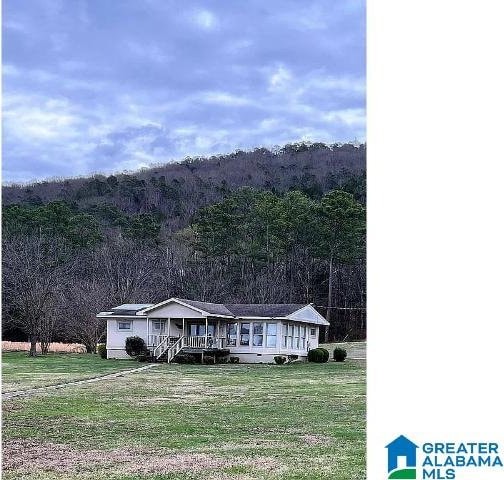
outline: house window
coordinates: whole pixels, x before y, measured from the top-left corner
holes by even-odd
[[[303,325],[303,326],[300,327],[301,329],[300,337],[301,341],[301,347],[304,351],[306,348],[306,329],[307,327]]]
[[[226,331],[227,337],[226,335],[227,341],[227,346],[236,346],[237,342],[237,323],[229,323],[231,324],[227,324],[227,333]]]
[[[153,331],[160,332],[164,331],[164,321],[156,320],[154,320],[152,324],[153,328]]]
[[[316,335],[316,328],[310,328],[310,335],[311,337],[315,337]]]
[[[288,335],[287,348],[293,349],[293,338],[294,328],[293,324],[289,324],[288,327]]]
[[[119,321],[118,320],[117,325],[118,330],[123,331],[130,331],[132,328],[132,322],[130,321]]]
[[[208,333],[208,336],[214,336],[215,332],[215,325],[211,324],[208,324],[208,330],[206,324],[194,324],[194,323],[189,325],[189,328],[190,336],[198,336],[203,337],[207,335]]]
[[[263,342],[264,324],[262,323],[258,323],[254,322],[253,325],[253,346],[263,346]]]
[[[243,346],[248,346],[250,342],[250,324],[248,323],[241,323],[240,328],[240,345]]]
[[[267,323],[266,326],[266,346],[267,348],[276,347],[277,339],[277,324],[275,323]]]
[[[283,324],[283,333],[282,344],[282,348],[287,348],[288,330],[288,326],[287,324]]]
[[[300,331],[300,327],[299,325],[295,325],[294,331],[293,348],[295,349],[299,349],[299,343],[300,337],[299,339]]]

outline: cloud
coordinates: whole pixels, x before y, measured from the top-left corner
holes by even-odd
[[[4,95],[3,104],[4,108],[3,115],[5,132],[8,136],[24,142],[38,143],[56,138],[61,139],[67,139],[79,134],[77,126],[79,120],[78,116],[74,115],[69,104],[66,100],[58,98],[48,98],[20,95]]]
[[[14,19],[5,21],[3,21],[2,25],[3,29],[8,30],[15,32],[22,33],[28,33],[29,29],[26,25],[21,22]]]
[[[201,28],[205,30],[212,30],[216,28],[218,23],[216,16],[208,10],[201,9],[195,11],[193,15],[193,19],[196,24]]]
[[[111,172],[179,159],[189,155],[207,155],[260,146],[272,146],[303,139],[331,142],[365,138],[365,67],[364,6],[362,2],[319,0],[311,3],[259,0],[248,3],[188,0],[182,4],[171,0],[125,0],[119,3],[91,0],[74,2],[35,0],[24,2],[4,0],[3,75],[4,109],[3,181],[86,174],[98,171]]]
[[[278,66],[269,79],[269,85],[272,90],[278,90],[285,89],[289,84],[292,78],[292,74],[288,69],[283,66]]]
[[[236,107],[253,104],[253,102],[249,99],[225,92],[206,92],[201,95],[201,100],[206,103],[223,105]]]

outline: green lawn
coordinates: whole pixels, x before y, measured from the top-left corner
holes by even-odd
[[[100,375],[115,372],[120,370],[138,367],[138,364],[130,360],[111,360],[105,361],[97,355],[89,354],[56,354],[38,355],[33,358],[28,357],[27,352],[3,352],[2,357],[2,391],[6,392],[69,382],[75,380],[94,377]]]
[[[14,479],[159,480],[163,479],[306,480],[362,480],[365,476],[365,371],[361,362],[348,361],[344,363],[275,365],[164,365],[142,372],[96,383],[70,387],[30,397],[20,397],[3,402],[4,480]]]

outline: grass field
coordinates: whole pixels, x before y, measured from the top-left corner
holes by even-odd
[[[26,352],[2,352],[2,391],[6,392],[62,383],[88,378],[121,370],[133,368],[139,365],[129,360],[116,360],[104,361],[98,355],[88,354],[56,354],[38,355],[33,358],[29,358]]]
[[[21,397],[5,401],[3,406],[4,480],[20,479],[153,480],[169,479],[300,480],[362,480],[365,476],[365,371],[362,362],[348,361],[344,363],[275,365],[162,365],[146,371],[91,384],[70,387],[29,397]],[[114,362],[100,361],[106,364],[119,365]]]
[[[73,343],[68,343],[52,342],[49,346],[49,353],[86,353],[86,348],[83,344]],[[28,352],[31,346],[29,342],[17,342],[7,341],[3,340],[2,343],[2,352]],[[41,344],[37,342],[36,347],[36,351],[40,353],[41,351]]]

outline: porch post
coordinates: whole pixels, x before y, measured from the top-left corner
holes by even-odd
[[[149,347],[151,343],[149,336],[149,317],[146,318],[147,326],[147,346]]]
[[[170,338],[171,322],[171,317],[169,317],[168,320],[168,333],[167,331],[168,339],[168,345],[170,342]]]
[[[222,332],[221,331],[221,320],[219,317],[217,327],[217,348],[222,348],[221,341]]]
[[[205,317],[205,348],[207,348],[208,336],[208,317]]]
[[[182,318],[182,336],[185,336],[185,318]]]

